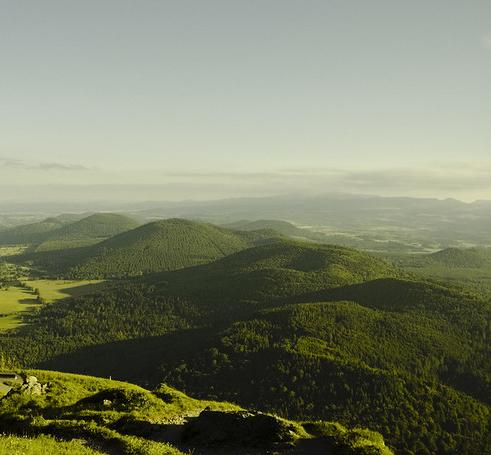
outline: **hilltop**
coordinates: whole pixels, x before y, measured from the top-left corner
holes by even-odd
[[[72,223],[66,224],[45,236],[42,242],[35,246],[33,250],[37,252],[60,250],[79,247],[94,244],[121,233],[135,228],[140,224],[133,219],[123,215],[111,213],[97,213]]]
[[[270,231],[238,232],[208,224],[181,219],[169,219],[149,223],[114,236],[95,245],[76,249],[66,254],[40,254],[28,257],[35,262],[68,277],[75,278],[100,278],[130,276],[136,276],[152,272],[180,269],[186,267],[206,263],[263,242],[269,242],[276,234]]]
[[[36,455],[48,452],[54,455],[72,453],[89,455],[118,453],[124,455],[178,455],[190,451],[197,454],[245,453],[259,455],[271,453],[286,454],[322,454],[326,453],[352,455],[389,455],[393,452],[385,445],[382,437],[377,433],[361,429],[349,430],[335,422],[293,422],[271,415],[248,411],[229,403],[197,400],[163,384],[150,391],[132,384],[107,379],[45,371],[26,371],[20,373],[25,380],[0,400],[0,453],[12,453],[16,450],[27,455]],[[37,419],[27,419],[25,413],[26,403]]]
[[[0,244],[4,245],[15,244],[30,244],[42,241],[48,233],[52,232],[66,224],[68,221],[61,217],[52,217],[38,222],[17,226],[0,231]]]
[[[430,263],[437,263],[448,267],[461,268],[479,268],[487,264],[491,264],[491,255],[485,249],[472,248],[466,249],[448,248],[432,254],[428,256]]]
[[[97,213],[88,216],[82,215],[64,214],[56,217],[48,218],[42,221],[14,227],[0,232],[0,244],[6,244],[29,245],[29,252],[38,252],[68,249],[93,244],[125,231],[135,228],[140,224],[127,216],[111,213]]]
[[[172,291],[186,289],[191,293],[236,297],[255,299],[289,297],[316,290],[361,282],[372,279],[400,275],[399,271],[384,261],[362,252],[343,247],[284,239],[279,239],[274,242],[246,249],[223,258],[203,267],[190,268],[167,275],[147,277],[150,283],[166,282]]]

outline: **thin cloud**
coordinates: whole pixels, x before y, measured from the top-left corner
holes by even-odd
[[[86,167],[78,164],[71,164],[52,162],[47,162],[29,163],[25,161],[20,160],[13,158],[5,157],[0,159],[0,167],[7,168],[48,171],[54,170],[71,171],[79,171],[90,170]]]
[[[40,163],[37,167],[38,169],[45,170],[69,170],[67,171],[74,170],[88,170],[88,168],[84,166],[76,164],[67,164],[48,162],[50,163]]]
[[[261,187],[265,193],[282,188],[286,191],[292,188],[300,190],[317,190],[321,189],[337,191],[354,191],[360,193],[371,193],[388,194],[392,192],[412,194],[416,192],[423,192],[429,194],[446,192],[450,194],[472,191],[484,193],[488,196],[491,192],[491,163],[466,163],[460,164],[448,163],[444,165],[425,168],[398,168],[375,170],[317,169],[318,170],[290,169],[286,171],[249,173],[222,172],[212,173],[178,173],[166,174],[175,178],[174,185],[180,181],[192,181],[205,187],[220,182],[224,185],[224,192],[229,186],[256,187]]]

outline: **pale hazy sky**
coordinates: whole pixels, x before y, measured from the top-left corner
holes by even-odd
[[[181,184],[183,197],[193,197],[189,190],[191,182],[197,195],[207,185],[230,195],[298,189],[329,189],[468,198],[491,198],[491,0],[239,0],[130,0],[0,0],[0,184],[41,184],[144,183],[176,185],[172,195],[163,191],[158,197],[178,197]]]

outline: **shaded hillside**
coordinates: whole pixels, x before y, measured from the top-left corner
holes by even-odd
[[[133,219],[126,216],[112,213],[98,213],[69,224],[65,225],[51,232],[45,236],[43,241],[34,247],[34,251],[41,252],[45,251],[60,250],[70,248],[74,248],[97,243],[108,238],[137,227],[140,224]]]
[[[170,219],[150,223],[122,233],[95,245],[70,251],[63,251],[59,253],[40,253],[19,259],[29,259],[39,266],[66,277],[77,278],[100,278],[130,276],[136,276],[151,272],[173,270],[209,262],[260,243],[271,241],[271,238],[278,235],[271,231],[237,232],[207,224],[179,219]]]
[[[28,455],[77,453],[86,455],[105,454],[138,455],[177,455],[191,452],[197,455],[203,454],[244,453],[252,455],[265,455],[272,452],[279,454],[318,454],[389,455],[393,452],[385,445],[382,437],[377,433],[362,429],[350,430],[335,422],[293,422],[263,413],[247,411],[228,403],[195,400],[163,384],[151,391],[128,383],[92,377],[43,371],[27,371],[20,374],[25,383],[14,387],[0,402],[0,453],[20,453]]]
[[[280,239],[275,242],[244,250],[202,267],[191,268],[165,275],[148,277],[148,281],[156,284],[163,283],[173,292],[185,292],[203,295],[249,299],[289,297],[310,291],[356,283],[378,278],[401,275],[399,271],[384,261],[362,252],[342,247]]]

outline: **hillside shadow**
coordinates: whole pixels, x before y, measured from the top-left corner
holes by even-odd
[[[34,298],[27,298],[19,299],[18,302],[21,305],[40,305],[36,298],[32,297]]]
[[[94,283],[82,284],[78,286],[67,287],[65,288],[61,288],[57,291],[67,296],[64,298],[71,298],[94,293],[99,292],[108,286],[108,281],[103,281],[99,283]]]
[[[36,365],[37,368],[57,370],[66,372],[105,377],[132,382],[152,388],[161,383],[165,373],[161,371],[160,365],[164,362],[177,362],[182,359],[191,357],[195,351],[211,344],[217,332],[216,328],[205,328],[201,329],[190,329],[164,335],[140,338],[130,340],[118,341],[81,348],[73,352],[60,355]],[[179,345],[179,349],[174,348]]]
[[[440,289],[426,283],[394,278],[381,278],[360,283],[333,288],[302,294],[288,299],[288,303],[299,303],[347,301],[354,302],[367,308],[378,310],[396,312],[404,312],[416,308],[431,304],[436,297],[445,297]]]

